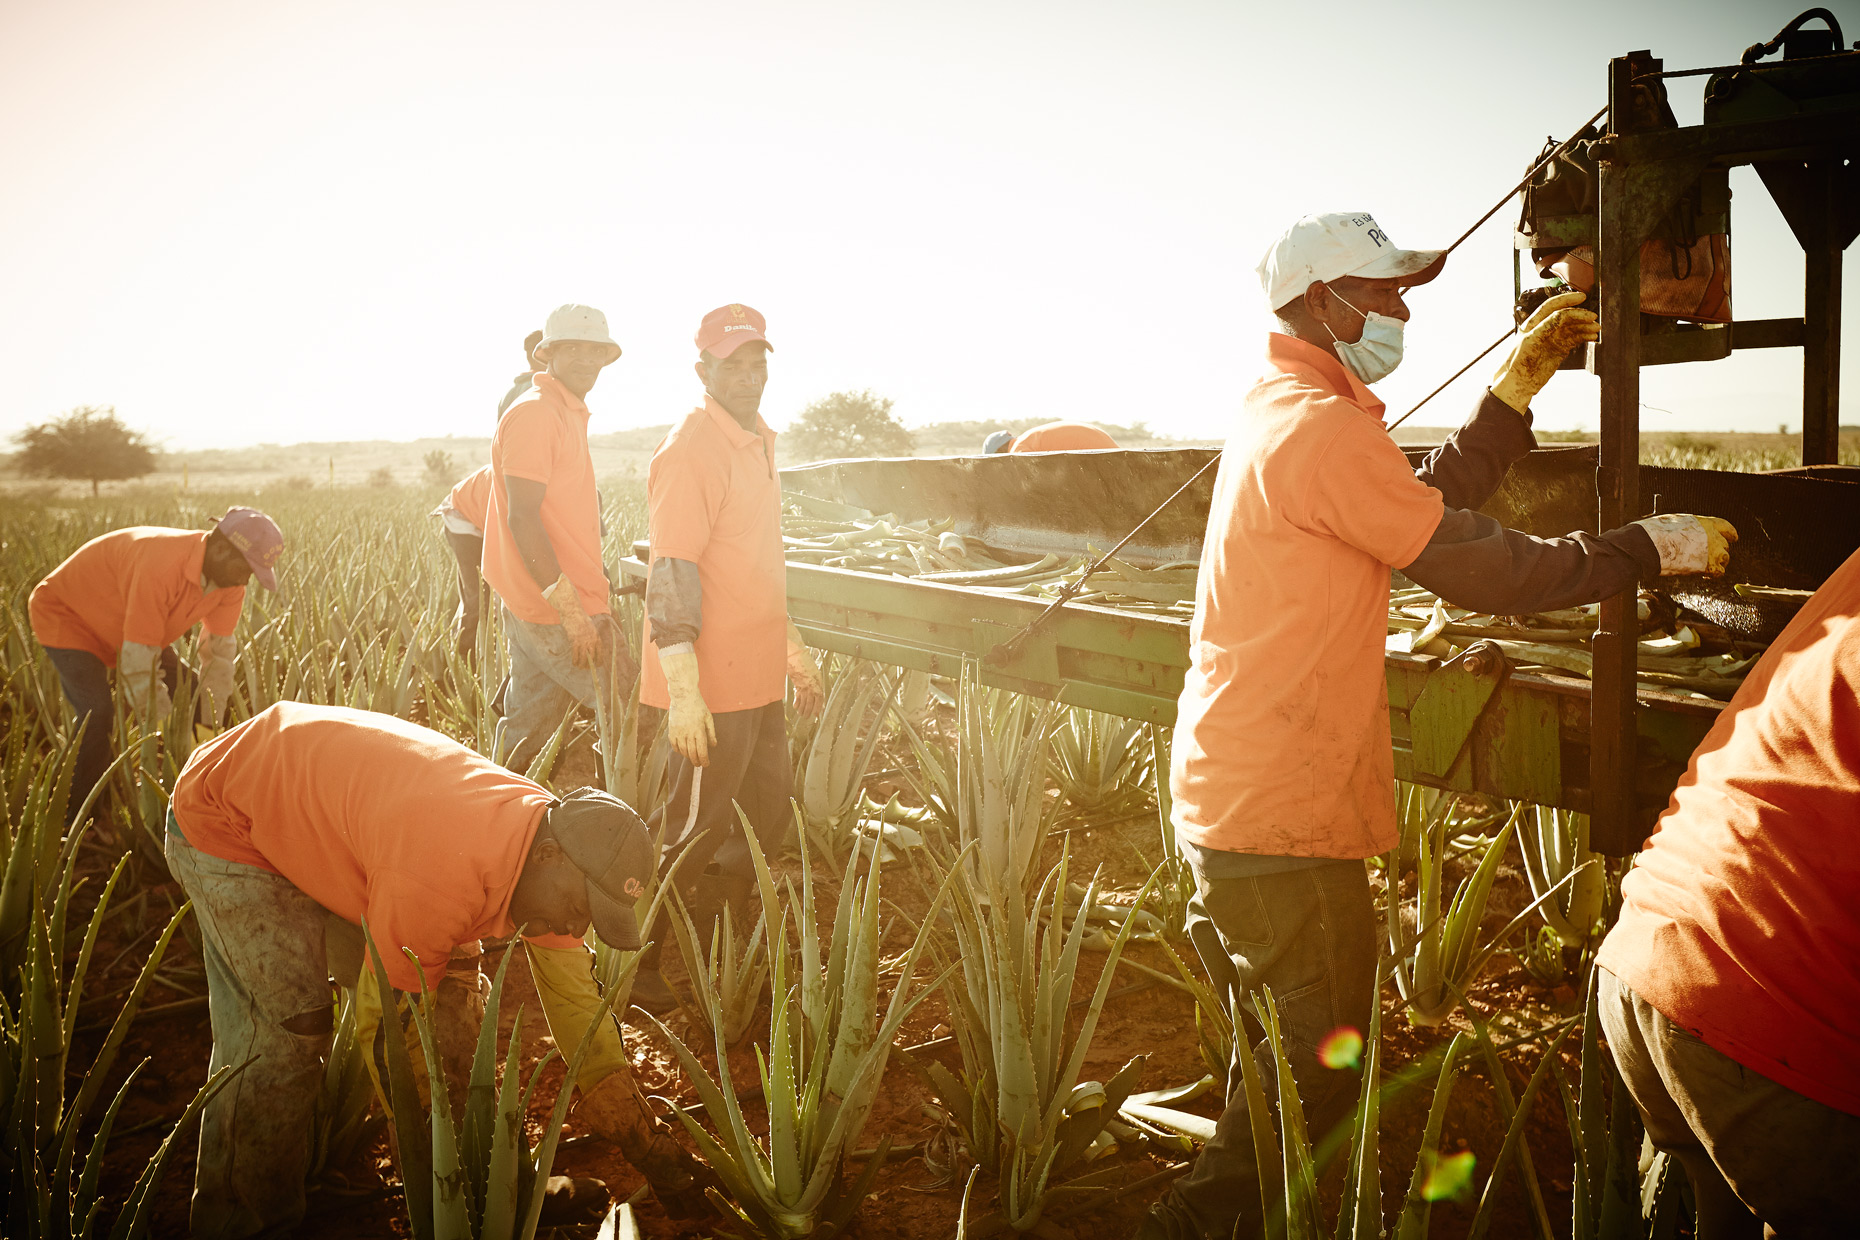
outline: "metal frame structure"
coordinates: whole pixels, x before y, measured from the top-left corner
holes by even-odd
[[[1640,366],[1723,356],[1735,348],[1794,346],[1803,348],[1803,464],[1833,464],[1838,448],[1842,253],[1860,230],[1860,94],[1834,97],[1815,110],[1757,120],[1713,120],[1691,127],[1658,128],[1650,102],[1654,82],[1666,77],[1662,62],[1643,50],[1610,61],[1608,130],[1590,149],[1599,164],[1597,254],[1601,342],[1589,348],[1588,367],[1599,376],[1601,389],[1598,529],[1612,529],[1650,513],[1639,478]],[[1767,320],[1649,334],[1641,312],[1640,246],[1705,170],[1754,165],[1805,252],[1805,310],[1801,320]],[[1646,835],[1646,815],[1636,788],[1638,719],[1643,712],[1634,684],[1639,631],[1632,591],[1604,602],[1595,639],[1589,781],[1593,796],[1592,843],[1604,853],[1632,852]],[[1839,52],[1826,62],[1860,60],[1860,52]],[[1731,72],[1761,73],[1765,66]]]

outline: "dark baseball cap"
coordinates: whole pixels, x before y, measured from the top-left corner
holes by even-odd
[[[585,875],[593,928],[603,941],[617,950],[638,950],[642,946],[635,909],[655,871],[657,858],[652,839],[639,815],[623,801],[597,789],[586,787],[573,791],[553,804],[548,811],[547,826],[569,860]]]

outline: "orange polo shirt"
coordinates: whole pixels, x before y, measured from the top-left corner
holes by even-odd
[[[1860,557],[1857,552],[1812,596],[1750,672],[1694,755],[1658,825],[1622,883],[1622,914],[1601,948],[1598,961],[1669,1019],[1748,1069],[1837,1110],[1860,1116]]]
[[[1008,450],[1015,453],[1027,453],[1113,449],[1119,447],[1109,434],[1096,426],[1073,421],[1056,421],[1031,428],[1014,439]]]
[[[29,599],[29,619],[34,636],[43,647],[89,651],[113,669],[125,641],[160,648],[182,637],[198,622],[210,634],[224,636],[234,633],[245,596],[245,587],[204,589],[202,580],[207,532],[157,527],[131,527],[107,533],[83,545],[36,586]]]
[[[1390,568],[1408,565],[1430,540],[1444,511],[1442,494],[1421,482],[1380,421],[1384,405],[1325,351],[1285,335],[1270,335],[1267,374],[1251,389],[1222,455],[1201,560],[1186,682],[1179,701],[1171,774],[1175,828],[1203,849],[1278,856],[1355,859],[1386,851],[1397,839],[1384,659]]]
[[[485,465],[459,481],[452,489],[448,497],[448,503],[457,514],[483,531],[487,528],[489,504],[493,481],[493,466]]]
[[[533,387],[501,416],[492,444],[492,479],[484,529],[483,577],[519,619],[538,624],[560,624],[560,617],[540,592],[545,585],[534,581],[508,526],[507,477],[542,483],[546,488],[540,511],[542,523],[560,566],[574,586],[584,611],[591,615],[609,612],[609,587],[602,558],[599,502],[587,436],[589,408],[545,371],[533,375]]]
[[[686,415],[657,447],[648,470],[649,541],[653,558],[670,557],[697,564],[702,594],[702,625],[696,644],[702,697],[712,713],[752,709],[781,700],[786,692],[786,606],[785,563],[781,538],[780,483],[774,464],[775,433],[758,417],[756,430],[746,430],[708,395],[703,406]],[[661,709],[669,705],[666,682],[655,653],[649,618],[643,636],[641,702]]]
[[[395,717],[340,707],[281,702],[195,749],[175,784],[170,806],[184,838],[202,853],[276,872],[332,913],[358,925],[366,918],[393,986],[417,991],[419,974],[399,949],[413,949],[430,986],[436,986],[454,947],[483,937],[510,934],[509,899],[551,794],[535,784],[436,732]]]

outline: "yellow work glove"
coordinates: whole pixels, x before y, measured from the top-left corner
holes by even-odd
[[[818,714],[824,703],[824,694],[819,669],[795,625],[791,621],[787,626],[787,654],[786,661],[788,678],[794,690],[796,708],[804,715],[811,717]]]
[[[1661,575],[1699,575],[1720,576],[1727,570],[1731,544],[1738,540],[1737,530],[1727,521],[1716,517],[1687,514],[1669,514],[1642,519],[1632,523],[1646,531],[1660,555]]]
[[[602,998],[593,977],[593,953],[584,946],[563,949],[546,947],[524,941],[531,973],[551,1035],[566,1062],[571,1059],[595,1011],[601,1006]],[[576,1083],[585,1095],[608,1076],[621,1069],[630,1068],[614,1019],[605,1019],[597,1026]]]
[[[658,657],[667,682],[669,699],[668,722],[668,737],[671,747],[695,767],[707,765],[709,748],[716,740],[715,724],[700,692],[698,662],[695,650],[687,649],[669,653],[661,648]]]
[[[1587,298],[1581,292],[1568,292],[1547,299],[1521,327],[1522,339],[1496,373],[1490,392],[1518,413],[1527,412],[1531,402],[1577,345],[1599,339],[1599,319],[1594,312],[1575,308]]]
[[[571,661],[576,668],[588,668],[600,663],[601,645],[599,636],[591,620],[581,606],[577,592],[565,573],[545,593],[545,598],[558,615],[571,648]]]

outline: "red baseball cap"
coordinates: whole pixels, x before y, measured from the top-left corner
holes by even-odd
[[[214,528],[240,551],[262,586],[268,590],[276,590],[275,566],[282,553],[284,540],[280,530],[273,520],[263,513],[248,507],[230,507]]]
[[[726,358],[743,344],[752,341],[760,341],[773,350],[765,334],[766,322],[761,313],[745,305],[734,303],[712,311],[704,317],[694,339],[700,350],[718,359]]]

